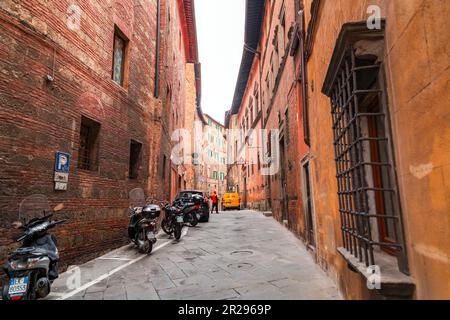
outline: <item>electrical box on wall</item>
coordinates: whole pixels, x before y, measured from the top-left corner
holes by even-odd
[[[54,179],[55,185],[55,191],[65,191],[67,190],[69,174],[70,166],[70,154],[63,152],[56,152],[55,157]]]

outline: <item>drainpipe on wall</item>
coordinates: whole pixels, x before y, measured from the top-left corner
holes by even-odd
[[[160,34],[161,28],[160,24],[161,20],[161,1],[157,0],[157,12],[156,33],[156,40],[155,69],[155,79],[154,96],[155,98],[159,98],[159,90],[160,82],[159,78],[160,66],[160,46],[161,38]]]
[[[302,93],[303,120],[304,140],[306,145],[310,146],[310,134],[308,116],[309,118],[308,107],[308,92],[307,81],[306,66],[307,58],[306,60],[305,43],[305,26],[304,7],[302,3],[299,13],[300,17],[299,26],[300,24],[300,43],[301,65],[301,71]]]
[[[259,63],[259,98],[261,117],[260,116],[261,127],[262,129],[266,129],[265,119],[264,118],[263,101],[263,97],[262,93],[263,89],[262,87],[263,75],[263,63],[262,59],[261,54],[258,55]],[[266,197],[271,195],[271,186],[268,182],[268,179],[270,179],[270,175],[269,177],[268,175],[263,177],[265,186],[264,191]],[[270,205],[270,201],[269,203],[266,198],[264,207],[264,211],[271,210]],[[261,146],[261,150],[265,150],[265,146]],[[264,158],[265,156],[263,153],[262,157]],[[269,140],[271,136],[269,134]]]

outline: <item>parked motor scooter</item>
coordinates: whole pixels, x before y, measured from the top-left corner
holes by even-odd
[[[191,202],[185,202],[180,199],[176,200],[172,205],[167,205],[164,207],[165,215],[162,224],[163,231],[169,235],[173,234],[176,240],[179,240],[181,237],[182,229],[185,223],[189,223],[191,226],[195,227],[198,223],[201,216],[200,213],[200,204],[203,200],[203,198],[199,196],[193,196]]]
[[[161,212],[160,206],[153,204],[146,204],[144,192],[142,188],[137,188],[130,191],[129,195],[130,203],[129,211],[130,215],[130,220],[128,228],[128,233],[129,237],[138,248],[139,252],[149,254],[153,251],[153,246],[157,241],[156,235],[157,233],[157,221]]]
[[[20,205],[19,210],[19,220],[12,224],[17,229],[23,230],[23,234],[15,241],[22,242],[21,247],[11,253],[3,268],[7,276],[7,282],[4,286],[2,295],[4,300],[33,300],[45,298],[50,293],[52,283],[58,276],[58,266],[59,256],[56,237],[48,233],[49,230],[60,224],[66,222],[66,220],[55,221],[51,219],[54,213],[63,209],[64,205],[60,204],[51,211],[47,197],[43,195],[33,195],[23,200]]]
[[[172,235],[174,232],[174,227],[176,223],[176,221],[177,211],[181,210],[177,208],[172,205],[168,204],[167,204],[163,207],[164,213],[164,217],[161,223],[162,230],[168,235]]]
[[[189,223],[192,227],[194,227],[198,224],[201,217],[200,208],[201,210],[201,202],[202,204],[204,198],[202,196],[198,195],[193,195],[190,199],[189,201],[183,201],[183,199],[182,198],[178,200],[178,205],[182,208],[184,216],[184,221],[185,223]]]
[[[169,235],[174,235],[175,240],[180,240],[182,232],[182,229],[184,225],[184,214],[182,208],[176,205],[171,205],[167,204],[164,208],[165,213],[165,217],[162,223],[162,228],[165,233]]]

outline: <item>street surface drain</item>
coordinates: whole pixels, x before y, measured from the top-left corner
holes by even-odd
[[[240,251],[235,251],[230,253],[230,255],[237,256],[248,256],[253,254],[253,251],[245,250],[238,250]]]
[[[249,263],[234,263],[236,264],[232,264],[228,265],[228,269],[229,268],[240,270],[248,270],[254,267],[253,266],[253,265]]]

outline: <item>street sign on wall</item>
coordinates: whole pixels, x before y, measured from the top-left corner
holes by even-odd
[[[54,177],[55,187],[55,191],[66,191],[67,189],[69,175],[70,165],[70,159],[71,157],[69,153],[61,152],[56,152],[55,157]]]
[[[62,152],[56,152],[55,167],[55,172],[67,173],[68,174],[69,173],[70,165],[70,154]]]
[[[55,190],[58,191],[67,191],[67,183],[55,182]]]
[[[54,180],[55,182],[66,183],[68,183],[68,173],[56,172],[55,171]]]

